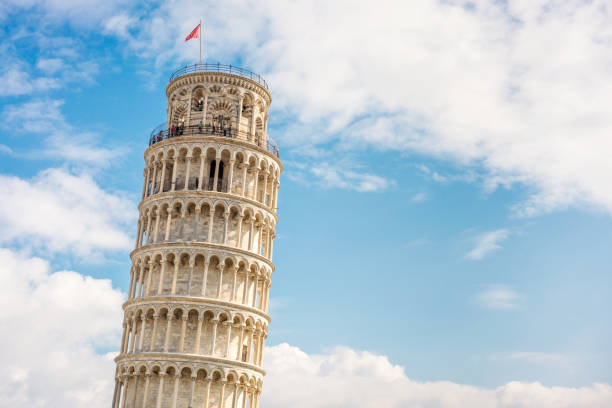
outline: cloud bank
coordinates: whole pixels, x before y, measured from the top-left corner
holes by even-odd
[[[482,170],[487,190],[519,184],[527,187],[527,196],[513,207],[516,215],[528,216],[574,206],[594,207],[612,214],[612,186],[607,177],[611,174],[612,130],[612,9],[607,1],[501,1],[487,0],[449,2],[426,0],[415,3],[388,0],[373,6],[367,1],[231,1],[214,5],[215,13],[205,12],[213,6],[193,0],[178,0],[141,14],[120,13],[107,21],[106,30],[122,39],[132,52],[157,62],[156,71],[197,60],[198,47],[191,47],[182,40],[202,14],[206,17],[209,57],[223,61],[240,60],[266,76],[275,98],[273,120],[290,119],[277,136],[285,146],[339,143],[343,149],[373,149],[420,153]]]
[[[72,271],[53,272],[46,261],[6,249],[0,249],[0,280],[3,284],[3,295],[0,299],[4,312],[0,317],[0,328],[4,335],[0,340],[0,357],[5,364],[0,376],[0,399],[14,408],[31,407],[103,408],[109,405],[112,394],[114,366],[110,355],[103,354],[98,350],[116,348],[120,340],[121,305],[125,295],[112,287],[110,281],[91,278]],[[320,354],[308,354],[288,343],[266,348],[264,365],[268,374],[265,379],[262,406],[270,408],[386,407],[394,408],[608,408],[612,403],[612,385],[600,384],[577,388],[543,386],[539,383],[511,382],[494,389],[488,389],[446,381],[418,382],[407,377],[403,367],[392,364],[386,356],[339,346]],[[543,353],[515,353],[506,357],[540,361],[553,357]]]
[[[40,248],[53,252],[68,252],[81,256],[85,256],[97,251],[128,250],[133,244],[132,239],[125,231],[135,224],[136,214],[133,203],[126,198],[103,191],[91,177],[85,174],[75,175],[63,169],[46,169],[30,180],[12,176],[0,175],[0,195],[12,198],[0,201],[0,224],[3,228],[0,240],[1,244],[19,244],[27,248]]]
[[[72,271],[52,271],[48,263],[40,258],[32,258],[7,249],[0,249],[0,281],[3,287],[0,302],[3,312],[0,316],[0,357],[3,362],[3,369],[0,373],[0,398],[3,406],[22,407],[77,407],[88,408],[108,406],[112,397],[114,365],[111,359],[97,352],[98,347],[117,347],[120,340],[122,315],[121,304],[125,296],[120,291],[112,288],[111,281],[91,278]]]
[[[265,364],[268,374],[265,380],[261,405],[270,408],[342,408],[346,407],[375,408],[383,407],[394,408],[595,408],[609,407],[612,402],[612,386],[604,384],[594,384],[589,387],[573,388],[545,386],[539,383],[511,382],[494,389],[487,389],[444,381],[420,382],[409,379],[401,366],[393,365],[386,357],[368,352],[357,351],[346,347],[337,347],[323,354],[310,355],[286,343],[266,349]]]

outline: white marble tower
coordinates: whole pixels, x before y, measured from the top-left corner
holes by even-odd
[[[282,170],[277,147],[267,136],[266,131],[271,95],[265,81],[254,73],[231,66],[198,64],[182,68],[172,75],[166,89],[168,105],[166,122],[152,132],[144,157],[145,161],[144,180],[135,249],[131,254],[132,265],[128,300],[124,305],[124,331],[116,371],[112,408],[257,408],[264,376],[262,356],[270,319],[267,313],[271,278],[274,268],[272,261],[273,243],[277,221],[276,209],[280,175]]]

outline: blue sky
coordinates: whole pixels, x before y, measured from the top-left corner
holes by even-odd
[[[204,15],[209,62],[232,63],[264,75],[274,96],[268,133],[279,142],[285,168],[281,181],[271,311],[265,402],[271,407],[284,406],[288,377],[281,374],[290,360],[315,391],[322,378],[335,378],[320,367],[340,361],[342,379],[366,377],[371,384],[389,384],[384,374],[399,368],[403,390],[415,384],[467,384],[441,392],[450,400],[437,400],[434,388],[421,400],[408,393],[395,392],[397,406],[451,406],[451,400],[474,406],[608,406],[612,403],[611,298],[612,232],[612,141],[612,100],[612,11],[605,2],[473,1],[370,4],[337,2],[225,2],[221,4],[183,0],[145,3],[117,0],[93,8],[81,0],[29,1],[1,5],[0,130],[0,188],[5,198],[0,205],[0,255],[5,306],[24,296],[40,297],[21,312],[7,313],[0,321],[5,328],[17,326],[19,340],[47,336],[32,357],[12,342],[0,348],[11,369],[0,378],[8,384],[4,397],[15,405],[103,406],[113,371],[111,357],[120,339],[121,301],[127,288],[142,180],[143,154],[150,130],[165,121],[165,89],[169,75],[180,66],[198,60],[198,43],[182,41]],[[79,383],[49,383],[35,367],[34,357],[42,358],[44,370],[68,377],[68,369],[45,355],[52,346],[64,358],[90,362]],[[323,395],[309,406],[348,406],[351,399],[329,401]],[[554,385],[568,392],[564,405],[545,396],[559,392]],[[63,303],[77,291],[83,303],[79,307]],[[363,406],[380,404],[375,395],[362,396]],[[491,405],[490,389],[506,395]],[[464,400],[473,385],[482,397]],[[337,392],[358,395],[348,384]],[[81,392],[78,403],[65,387]]]

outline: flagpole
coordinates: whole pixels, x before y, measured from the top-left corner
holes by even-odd
[[[200,19],[200,36],[199,34],[200,40],[200,67],[202,63],[202,37],[201,33],[202,29],[201,25],[202,23],[202,19]]]

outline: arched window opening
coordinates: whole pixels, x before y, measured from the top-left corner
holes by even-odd
[[[192,93],[192,99],[191,103],[192,111],[203,111],[204,93],[203,88],[196,88]]]
[[[191,176],[189,179],[189,190],[195,190],[198,188],[199,180],[197,176]]]
[[[179,136],[179,130],[183,128],[185,124],[186,114],[186,110],[184,106],[180,106],[172,113],[174,113],[172,123],[172,127],[174,127],[174,132],[173,136]]]
[[[222,191],[223,181],[224,167],[224,163],[222,160],[219,164],[219,174],[218,179],[217,186],[216,190],[220,192]]]
[[[216,166],[216,160],[212,160],[210,164],[209,179],[207,190],[211,191],[212,189],[213,191],[214,178]]]
[[[263,126],[261,118],[257,118],[256,121],[255,142],[258,146],[262,147],[264,143],[263,132]]]
[[[166,165],[165,163],[161,165],[166,167],[165,172],[161,172],[164,173],[164,178],[162,181],[162,192],[165,192],[170,191],[172,182],[171,178],[173,170],[174,164]]]

